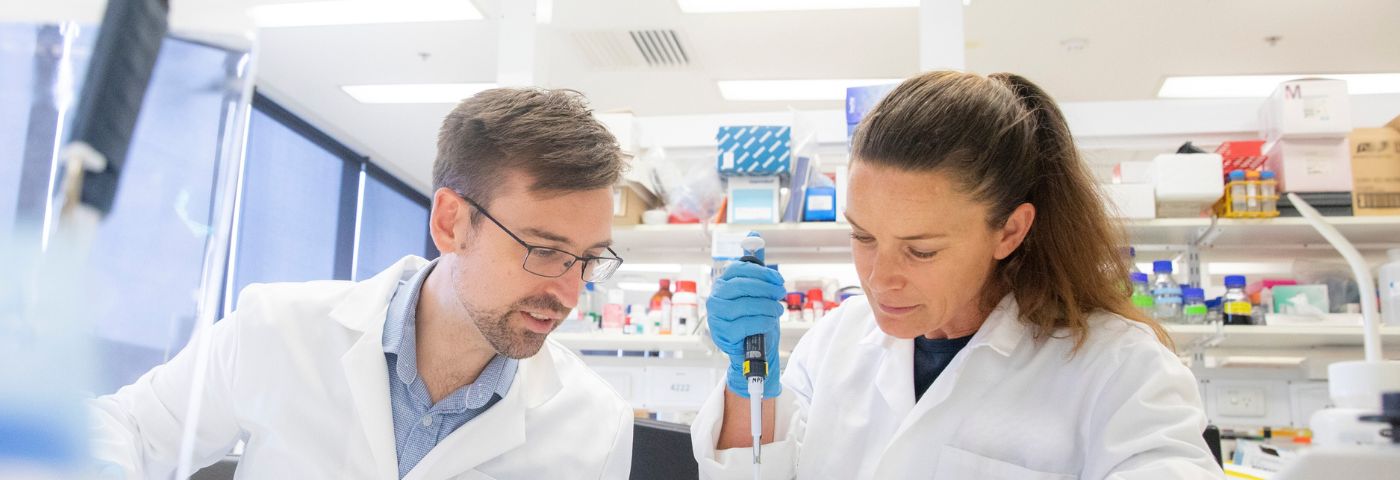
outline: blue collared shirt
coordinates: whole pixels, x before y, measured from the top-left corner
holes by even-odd
[[[488,409],[507,394],[517,371],[518,361],[497,355],[487,364],[474,383],[461,387],[433,405],[425,384],[418,375],[416,349],[416,308],[422,286],[429,273],[437,264],[436,259],[408,278],[401,279],[388,308],[382,341],[387,363],[399,475],[402,479],[439,443],[458,428]]]

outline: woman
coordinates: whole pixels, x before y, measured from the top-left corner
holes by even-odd
[[[1026,79],[1009,73],[984,76],[948,71],[927,73],[902,82],[869,115],[854,136],[846,215],[852,227],[852,254],[866,296],[851,298],[814,326],[795,348],[782,374],[770,376],[764,398],[763,478],[911,479],[1224,478],[1201,437],[1206,423],[1194,377],[1171,350],[1164,329],[1134,309],[1124,288],[1128,268],[1119,255],[1123,235],[1105,213],[1090,175],[1077,152],[1061,112],[1046,93]],[[773,271],[739,263],[723,273],[708,303],[713,338],[734,363],[724,389],[716,389],[692,427],[695,454],[705,478],[752,478],[748,400],[740,367],[743,337],[762,332],[776,346],[783,279]]]

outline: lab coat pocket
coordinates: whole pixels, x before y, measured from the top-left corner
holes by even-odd
[[[1067,480],[1077,478],[1071,475],[1041,472],[1029,469],[1019,465],[983,456],[954,447],[945,445],[941,449],[934,478],[940,480],[975,479],[994,480]]]

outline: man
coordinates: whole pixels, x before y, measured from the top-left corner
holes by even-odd
[[[177,466],[186,431],[196,467],[215,462],[241,438],[247,443],[237,471],[241,478],[527,479],[627,477],[631,462],[632,418],[630,406],[571,352],[546,338],[575,304],[584,282],[605,280],[622,262],[610,248],[613,186],[624,166],[615,138],[597,122],[577,92],[535,89],[493,89],[463,101],[444,121],[438,140],[430,234],[442,257],[430,262],[412,255],[365,281],[251,285],[242,291],[237,310],[209,330],[207,359],[193,346],[115,394],[95,399],[95,456],[133,478],[166,478]],[[197,413],[190,413],[191,402],[201,402]]]

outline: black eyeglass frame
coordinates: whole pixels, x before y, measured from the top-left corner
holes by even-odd
[[[605,247],[612,257],[600,257],[594,256],[582,257],[556,248],[534,245],[526,242],[506,227],[476,202],[462,193],[453,191],[456,195],[485,216],[489,220],[520,245],[526,248],[526,253],[522,260],[521,268],[529,273],[546,278],[557,278],[563,276],[576,264],[583,261],[583,265],[580,269],[580,278],[586,282],[596,283],[604,281],[611,277],[625,261],[610,247]],[[538,250],[546,250],[563,254],[573,258],[559,274],[553,275],[542,274],[532,270],[527,267],[530,256]],[[597,260],[617,261],[598,278],[590,281],[585,275],[588,271],[588,262]],[[593,271],[598,271],[596,265]]]

